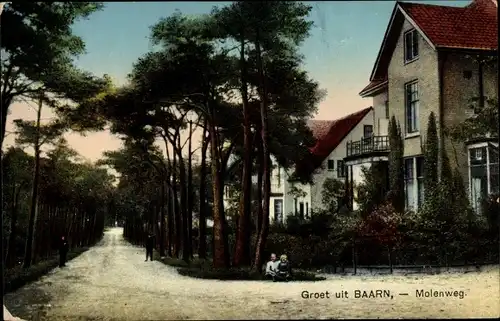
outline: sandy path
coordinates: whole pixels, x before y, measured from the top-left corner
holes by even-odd
[[[108,230],[99,244],[72,261],[63,269],[57,268],[40,280],[5,296],[5,304],[14,315],[30,320],[150,320],[210,319],[317,318],[403,318],[500,317],[500,270],[497,266],[481,273],[401,276],[333,276],[322,282],[300,282],[280,283],[249,281],[221,281],[192,279],[178,275],[175,269],[158,262],[144,262],[144,251],[127,243],[123,238],[121,228]],[[417,289],[437,291],[464,291],[466,297],[416,298]],[[354,298],[354,290],[385,290],[390,291],[391,298]],[[330,298],[318,299],[304,299],[300,296],[303,291],[316,292],[329,292]],[[334,292],[347,291],[349,298],[335,298]]]

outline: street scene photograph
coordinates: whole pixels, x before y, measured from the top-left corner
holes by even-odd
[[[498,0],[407,1],[52,2],[0,1],[1,57],[0,135],[1,237],[3,321],[217,320],[240,319],[315,319],[500,318],[500,247],[498,25]]]

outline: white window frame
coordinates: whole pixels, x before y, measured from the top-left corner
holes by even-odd
[[[285,218],[284,217],[284,211],[283,206],[284,208],[284,202],[283,198],[274,198],[273,203],[273,207],[274,219],[275,223],[283,223]],[[279,216],[277,214],[276,210],[277,206],[276,206],[279,202],[280,204],[280,208],[281,212]]]
[[[404,63],[407,64],[412,62],[418,59],[419,57],[419,37],[418,33],[416,29],[412,29],[405,32],[403,37],[404,53]],[[409,58],[408,56],[407,47],[407,35],[411,35],[409,39],[411,39],[411,54]],[[414,49],[416,47],[416,53],[415,55]]]
[[[486,163],[487,185],[487,194],[490,195],[492,191],[491,190],[491,180],[490,165],[495,164],[490,162],[490,151],[489,147],[490,147],[488,142],[479,143],[468,145],[467,148],[468,172],[468,183],[469,199],[471,204],[474,209],[478,210],[480,204],[473,204],[472,185],[472,176],[471,159],[470,161],[472,150],[482,148],[486,148],[486,155],[482,154],[482,158],[486,157]]]
[[[417,159],[424,156],[420,155],[413,156],[404,158],[404,167],[406,173],[406,161],[411,159],[412,178],[414,186],[412,193],[413,204],[407,204],[407,180],[405,176],[404,180],[405,200],[405,208],[411,210],[417,210],[421,207],[425,200],[422,198],[420,205],[419,202],[419,179],[423,179],[423,173],[420,173],[420,176],[418,176],[417,163]],[[423,185],[423,180],[421,180],[421,181]],[[425,186],[422,187],[425,189]]]
[[[419,99],[420,97],[418,80],[413,80],[413,81],[406,83],[404,87],[405,115],[404,113],[405,121],[405,129],[406,137],[418,136],[420,128],[419,115]],[[408,92],[414,85],[416,89],[415,92],[411,91],[412,98],[408,99]],[[410,132],[409,119],[408,115],[411,115],[414,128],[412,127]],[[410,112],[409,108],[412,108],[411,112]],[[415,94],[416,98],[412,96]]]

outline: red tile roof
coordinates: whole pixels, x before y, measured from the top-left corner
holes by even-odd
[[[495,4],[492,0],[477,0],[467,7],[455,7],[431,5],[412,3],[398,3],[401,7],[415,22],[418,26],[426,35],[435,47],[472,49],[487,50],[496,50],[498,47],[498,19],[497,8]]]
[[[372,81],[360,93],[361,97],[387,77],[387,68],[394,49],[398,40],[399,30],[403,22],[401,11],[408,15],[425,35],[436,49],[448,48],[453,49],[498,50],[498,17],[496,0],[475,0],[466,7],[456,7],[432,5],[404,2],[397,2],[392,16],[394,20],[391,30],[388,28],[370,79]]]
[[[327,120],[312,120],[307,123],[316,139],[316,143],[310,150],[312,157],[307,161],[309,166],[308,167],[313,170],[318,167],[354,128],[373,108],[369,107],[339,119],[331,121]]]

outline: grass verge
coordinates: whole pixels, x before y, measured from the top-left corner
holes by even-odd
[[[196,278],[205,279],[230,280],[243,280],[260,281],[265,280],[264,276],[258,273],[254,273],[250,271],[250,268],[231,268],[227,269],[199,268],[188,267],[186,268],[178,268],[178,273],[182,275]],[[325,278],[316,276],[314,273],[303,271],[294,271],[292,281],[320,281],[325,280]]]
[[[203,279],[230,280],[247,280],[258,281],[265,280],[263,275],[251,271],[250,268],[240,268],[218,269],[212,267],[210,260],[201,260],[196,258],[189,262],[183,261],[182,259],[166,257],[161,259],[158,254],[154,253],[153,258],[169,266],[176,267],[179,274],[190,277]],[[308,271],[293,271],[293,281],[320,281],[325,280],[325,278],[316,276],[316,274]]]
[[[55,268],[59,265],[59,256],[56,255],[48,259],[39,262],[25,269],[20,265],[10,269],[6,269],[4,281],[5,286],[4,293],[12,292],[27,284],[35,281]],[[87,246],[69,251],[67,255],[67,261],[72,260],[89,249]]]

